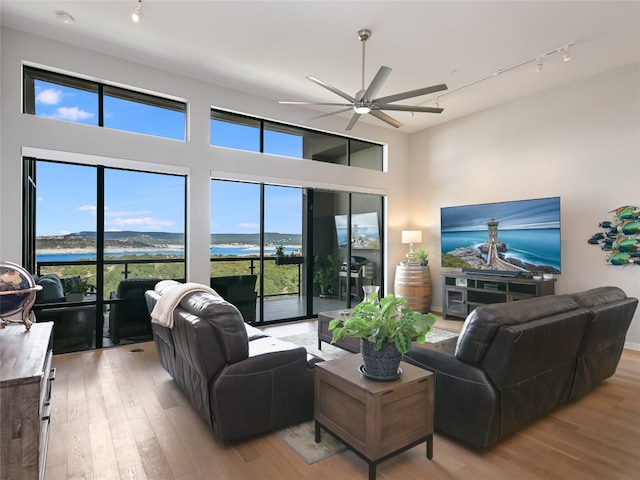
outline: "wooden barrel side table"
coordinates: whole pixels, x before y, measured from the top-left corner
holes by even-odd
[[[412,265],[401,264],[396,267],[394,290],[395,296],[407,299],[406,305],[415,310],[424,313],[430,312],[432,300],[432,283],[430,266]]]

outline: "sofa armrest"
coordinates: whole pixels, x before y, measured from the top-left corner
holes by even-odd
[[[409,352],[403,358],[407,362],[435,373],[435,428],[439,431],[479,448],[485,447],[495,442],[499,437],[500,418],[499,395],[482,369],[459,360],[454,355],[457,339],[453,338],[436,344],[414,344]]]
[[[215,380],[212,388],[211,403],[212,420],[214,428],[224,441],[231,441],[277,429],[311,419],[313,415],[313,388],[314,370],[308,367],[306,350],[302,347],[270,337],[266,337],[249,342],[250,357],[235,363],[227,365]]]

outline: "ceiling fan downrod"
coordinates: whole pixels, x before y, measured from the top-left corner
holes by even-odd
[[[369,29],[362,29],[357,32],[358,39],[362,42],[362,60],[361,83],[361,91],[357,93],[363,92],[360,95],[364,93],[365,89],[365,44],[368,39],[372,33]]]

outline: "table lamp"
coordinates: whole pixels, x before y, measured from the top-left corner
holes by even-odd
[[[402,243],[404,244],[408,243],[410,245],[410,249],[406,256],[408,265],[416,265],[418,264],[416,255],[413,249],[413,243],[422,243],[422,232],[418,230],[408,230],[406,231],[402,231]]]

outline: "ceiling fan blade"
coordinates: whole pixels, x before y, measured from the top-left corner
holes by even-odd
[[[342,113],[349,111],[353,111],[353,109],[350,105],[349,108],[341,109],[334,112],[332,112],[313,117],[308,119],[301,123],[305,123],[309,122],[323,118],[334,115]]]
[[[440,113],[445,109],[437,107],[427,107],[404,105],[380,104],[375,104],[373,107],[374,110],[380,110],[403,111],[411,112],[428,113]]]
[[[337,103],[317,102],[295,101],[280,101],[277,103],[281,104],[300,105],[313,105],[334,106],[353,107],[352,104],[342,103]]]
[[[381,66],[377,73],[364,93],[361,100],[372,100],[380,89],[388,77],[392,70],[391,68],[385,66]]]
[[[445,84],[440,84],[432,86],[414,90],[379,98],[373,100],[379,103],[390,103],[418,96],[420,96],[444,90],[448,88]]]
[[[347,124],[345,128],[345,131],[351,130],[352,128],[360,117],[362,115],[354,112],[351,118]]]
[[[390,116],[378,110],[372,110],[368,113],[375,117],[395,127],[395,128],[399,128],[403,126],[403,124]]]
[[[326,89],[351,102],[355,102],[356,100],[355,98],[325,82],[322,81],[312,76],[305,77],[320,86]]]

